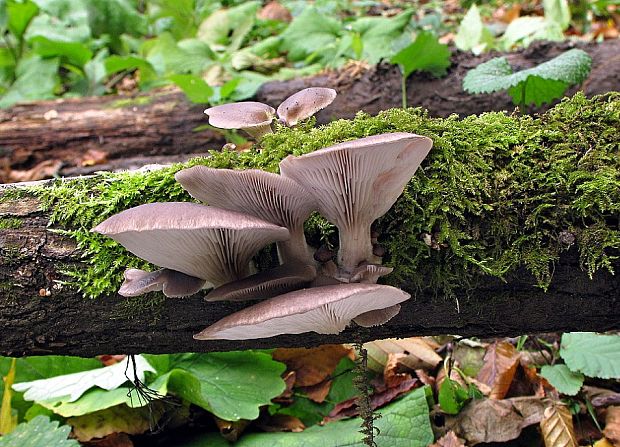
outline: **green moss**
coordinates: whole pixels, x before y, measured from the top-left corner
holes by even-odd
[[[22,226],[22,222],[19,218],[14,218],[0,217],[0,230],[5,229],[17,229],[21,227]]]
[[[137,97],[117,100],[109,104],[109,108],[125,108],[129,107],[140,106],[149,104],[152,100],[152,98],[148,96],[139,96]]]
[[[145,263],[130,255],[115,242],[89,232],[93,226],[119,211],[147,202],[192,200],[174,180],[174,172],[197,163],[218,168],[257,168],[277,173],[279,160],[290,154],[303,154],[338,142],[386,132],[403,131],[426,135],[434,140],[434,148],[393,208],[375,224],[381,233],[380,241],[389,251],[385,262],[395,268],[388,281],[412,289],[430,288],[448,295],[457,287],[472,287],[486,275],[506,277],[523,266],[533,274],[537,285],[545,288],[551,279],[554,264],[569,245],[559,235],[574,234],[583,267],[591,274],[601,268],[613,271],[620,243],[620,158],[617,125],[620,119],[620,94],[614,93],[589,100],[579,93],[540,117],[510,116],[503,113],[488,113],[463,119],[452,117],[446,119],[432,118],[420,109],[396,109],[383,112],[374,117],[361,113],[352,120],[340,120],[318,128],[280,129],[265,137],[260,151],[239,152],[212,152],[211,157],[149,173],[105,174],[94,179],[58,182],[51,188],[36,190],[50,212],[52,223],[63,228],[76,239],[87,263],[86,267],[73,273],[75,281],[87,296],[97,296],[116,291],[122,279],[122,271],[127,267],[144,267]],[[306,224],[310,241],[337,244],[337,231],[320,217],[313,216]],[[441,249],[436,250],[426,245],[421,238],[422,233],[431,233]]]

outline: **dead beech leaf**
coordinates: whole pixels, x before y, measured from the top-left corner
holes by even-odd
[[[85,447],[133,447],[134,445],[130,437],[125,433],[113,433],[109,435],[99,439],[94,439],[90,441],[81,444]]]
[[[258,423],[258,427],[267,432],[301,432],[306,428],[302,421],[298,417],[282,414],[276,414],[269,417],[266,421]]]
[[[540,423],[541,430],[546,447],[578,447],[573,424],[572,416],[568,408],[559,402],[552,402],[544,411],[543,418]]]
[[[324,402],[331,388],[332,380],[326,380],[320,383],[307,387],[300,387],[300,391],[304,393],[309,399],[317,403],[321,403]]]
[[[608,440],[612,442],[616,446],[620,446],[620,406],[613,406],[607,408],[607,412],[605,422],[605,427],[603,433]]]
[[[510,387],[519,363],[520,353],[516,350],[512,344],[505,342],[495,342],[488,347],[484,359],[484,364],[478,374],[477,379],[491,388],[490,398],[495,399],[503,399],[506,395]]]
[[[9,182],[24,182],[44,179],[52,177],[58,173],[63,164],[63,162],[59,160],[46,160],[39,163],[29,170],[14,170],[9,172]]]
[[[402,359],[406,357],[406,354],[400,354],[390,353],[388,355],[388,359],[385,365],[383,373],[383,378],[385,383],[388,388],[394,387],[403,382],[412,379],[411,374],[405,372],[401,372],[402,367],[400,363]]]
[[[620,405],[620,393],[612,391],[612,390],[586,385],[582,388],[594,407],[606,407],[612,405]]]
[[[456,435],[453,431],[449,431],[446,435],[437,440],[437,442],[428,447],[465,447],[464,441],[456,436]]]
[[[235,442],[246,428],[250,421],[241,419],[237,421],[228,421],[221,419],[217,416],[213,415],[214,420],[220,432],[221,436],[225,439],[230,442]]]
[[[401,364],[412,370],[419,369],[431,369],[441,362],[442,358],[435,351],[439,346],[435,341],[428,337],[398,339],[391,339],[379,340],[364,344],[364,347],[368,352],[369,359],[368,364],[369,368],[377,372],[382,372],[390,354],[406,354],[400,360]]]
[[[309,349],[303,348],[279,348],[274,351],[272,355],[273,359],[287,364],[287,369],[296,372],[296,378],[295,385],[300,387],[305,386],[312,386],[324,381],[327,377],[331,375],[341,359],[351,353],[353,349],[340,345],[323,345],[318,347]]]

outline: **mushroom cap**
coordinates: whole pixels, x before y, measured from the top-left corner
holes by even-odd
[[[252,216],[193,203],[179,202],[169,203],[150,203],[126,210],[109,218],[92,230],[110,237],[118,242],[135,255],[153,264],[208,281],[216,285],[235,280],[245,275],[250,258],[261,248],[272,242],[287,240],[289,236],[288,230]]]
[[[370,327],[382,325],[391,319],[400,312],[401,307],[400,304],[395,304],[395,305],[388,307],[367,312],[357,316],[353,320],[357,325],[364,327]]]
[[[426,137],[408,133],[388,133],[342,143],[300,156],[288,156],[280,164],[281,174],[296,181],[314,194],[321,214],[341,229],[357,227],[361,224],[368,225],[389,210],[432,147],[432,140]]]
[[[205,284],[205,280],[186,275],[180,272],[168,269],[161,269],[153,272],[149,272],[138,269],[127,269],[124,273],[125,279],[118,292],[121,296],[130,297],[138,296],[153,291],[163,291],[164,295],[168,297],[180,297],[192,295],[201,290]]]
[[[210,205],[251,215],[280,226],[284,226],[290,229],[300,226],[317,207],[316,203],[307,191],[293,180],[271,173],[259,170],[237,170],[209,168],[205,166],[196,166],[176,172],[175,178],[191,196]]]
[[[340,284],[306,289],[290,292],[260,303],[228,316],[217,322],[193,337],[201,340],[216,339],[245,339],[264,338],[284,334],[296,334],[312,331],[323,334],[338,334],[357,316],[370,311],[393,306],[408,299],[410,295],[399,289],[390,286],[371,284]]]
[[[209,117],[209,124],[215,127],[226,129],[244,129],[261,126],[266,126],[270,124],[275,114],[275,110],[271,107],[265,104],[258,102],[251,102],[241,102],[219,105],[207,109],[203,112]]]
[[[313,87],[304,89],[292,95],[283,101],[279,106],[277,110],[277,114],[284,124],[288,126],[294,126],[300,121],[313,116],[315,113],[331,104],[335,98],[337,94],[335,90],[330,88]]]

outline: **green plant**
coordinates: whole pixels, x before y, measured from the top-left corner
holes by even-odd
[[[59,426],[57,421],[52,422],[46,417],[41,415],[34,418],[30,421],[19,425],[13,431],[7,435],[0,437],[0,447],[13,447],[17,446],[24,447],[48,447],[52,446],[59,447],[79,447],[79,443],[73,439],[67,439],[72,428],[67,425]]]
[[[591,65],[591,57],[582,50],[572,49],[556,57],[533,68],[514,73],[506,58],[502,57],[492,59],[469,71],[463,81],[463,89],[470,93],[489,93],[499,91],[507,91],[514,103],[523,113],[526,105],[533,104],[539,106],[543,103],[548,103],[555,99],[562,97],[569,86],[582,83],[590,73]]]

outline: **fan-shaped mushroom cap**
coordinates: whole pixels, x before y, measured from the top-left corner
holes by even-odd
[[[205,301],[219,301],[223,300],[236,301],[259,300],[271,298],[306,286],[316,278],[316,269],[312,266],[299,263],[288,263],[269,270],[263,271],[239,280],[228,283],[216,288],[205,297]]]
[[[290,96],[281,103],[277,110],[278,116],[283,123],[288,126],[294,126],[300,121],[313,116],[315,113],[331,104],[335,98],[337,94],[335,90],[330,88],[314,87],[304,89]]]
[[[177,271],[166,269],[161,269],[153,272],[149,272],[138,269],[127,269],[124,273],[125,279],[118,292],[121,296],[130,297],[138,296],[153,291],[162,291],[168,297],[180,297],[192,295],[201,290],[205,285],[205,280],[186,275]]]
[[[258,102],[240,102],[220,105],[209,108],[203,112],[209,116],[209,122],[212,126],[225,129],[240,129],[244,130],[253,137],[257,139],[261,138],[264,134],[272,132],[270,125],[275,115],[275,110],[271,107],[265,104]]]
[[[381,309],[375,310],[364,313],[354,318],[353,321],[360,326],[365,327],[370,327],[382,325],[391,319],[399,313],[401,307],[400,304],[394,304],[396,305]]]
[[[429,138],[409,133],[389,133],[345,142],[301,156],[288,156],[280,163],[281,175],[291,178],[312,192],[317,201],[320,213],[339,228],[340,243],[339,260],[347,271],[351,271],[362,262],[372,259],[372,245],[370,235],[370,224],[389,210],[432,147],[432,142]]]
[[[132,253],[156,265],[208,281],[217,286],[223,283],[233,281],[247,275],[249,260],[259,249],[272,242],[286,240],[289,236],[288,230],[252,216],[193,203],[175,202],[146,204],[122,212],[111,217],[92,230],[105,235],[120,243]]]
[[[350,278],[350,282],[365,283],[376,283],[380,277],[390,274],[393,270],[393,268],[380,265],[372,264],[367,264],[358,267],[353,271]]]
[[[224,318],[193,337],[201,340],[216,339],[245,339],[264,338],[284,334],[295,334],[312,331],[323,334],[335,334],[341,332],[353,318],[370,311],[392,306],[408,299],[410,295],[399,289],[390,286],[371,284],[343,284],[312,288],[287,293],[250,307]]]
[[[283,261],[298,260],[313,265],[312,256],[306,243],[303,228],[304,222],[317,207],[315,201],[306,190],[294,181],[276,174],[258,170],[235,170],[210,168],[203,166],[197,166],[177,172],[175,179],[194,197],[210,205],[251,215],[280,226],[287,227],[291,234],[290,240],[278,243],[279,252]]]

